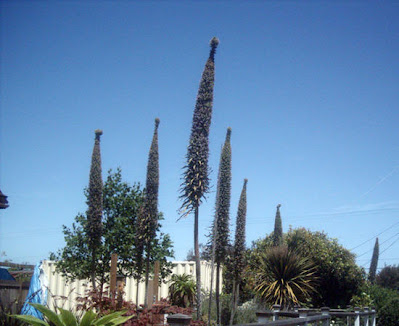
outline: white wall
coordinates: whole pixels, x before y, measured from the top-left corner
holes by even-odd
[[[90,288],[90,280],[81,280],[67,283],[65,279],[60,274],[55,271],[55,261],[44,260],[42,267],[48,279],[49,288],[48,303],[49,308],[53,308],[54,304],[65,309],[70,309],[74,310],[76,306],[76,298],[80,296],[84,296],[86,290]],[[173,264],[172,274],[180,275],[185,273],[193,276],[193,280],[195,281],[195,262],[191,261],[175,261]],[[209,291],[211,279],[211,264],[202,260],[201,265],[201,279],[202,289],[207,292]],[[132,278],[126,278],[125,295],[124,300],[135,302],[136,294],[136,281]],[[158,298],[167,298],[169,284],[162,283],[158,290]],[[144,304],[144,282],[139,283],[139,303]],[[216,281],[216,272],[214,272],[214,285]],[[222,278],[220,278],[220,282],[222,282]],[[215,284],[212,288],[215,289]]]

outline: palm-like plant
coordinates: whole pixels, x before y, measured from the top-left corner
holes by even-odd
[[[171,283],[169,287],[170,299],[172,305],[176,305],[180,307],[188,307],[193,305],[195,301],[196,291],[196,286],[194,281],[191,275],[186,274],[178,275],[174,274],[170,281]]]
[[[72,312],[59,308],[58,309],[60,313],[58,314],[52,311],[43,305],[39,304],[30,303],[33,307],[40,311],[45,317],[46,321],[37,318],[29,315],[13,315],[11,316],[29,325],[38,326],[48,326],[52,325],[59,326],[106,326],[114,326],[123,324],[127,321],[134,316],[121,316],[127,311],[119,311],[100,317],[94,312],[90,310],[85,313],[79,322]]]
[[[264,300],[267,304],[278,304],[285,308],[291,308],[295,305],[299,305],[310,298],[310,294],[316,291],[315,284],[317,281],[316,272],[316,268],[308,258],[300,256],[293,251],[284,246],[270,248],[260,256],[260,263],[256,272],[255,279],[255,290],[258,296]]]

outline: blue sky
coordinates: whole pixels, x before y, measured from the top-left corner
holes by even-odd
[[[212,219],[218,162],[227,127],[232,127],[233,170],[230,232],[234,235],[234,223],[243,179],[248,177],[247,244],[272,232],[276,205],[280,203],[284,229],[301,226],[314,230],[323,230],[358,255],[358,263],[368,268],[376,235],[380,238],[380,266],[399,263],[399,138],[396,131],[399,121],[399,4],[385,1],[319,1],[298,2],[256,1],[186,1],[102,1],[1,1],[1,84],[0,189],[9,196],[10,208],[0,211],[0,248],[12,261],[34,263],[63,246],[62,225],[70,226],[77,213],[86,211],[83,189],[87,185],[95,129],[103,128],[102,153],[104,178],[108,169],[121,167],[125,181],[144,183],[147,159],[155,116],[160,118],[159,140],[161,173],[159,207],[165,214],[164,231],[170,234],[175,245],[176,259],[183,260],[193,241],[193,217],[176,222],[180,179],[190,132],[192,115],[201,74],[209,52],[209,41],[214,35],[220,39],[216,60],[215,100],[210,137],[210,158],[212,190],[200,211],[200,241],[204,243]]]

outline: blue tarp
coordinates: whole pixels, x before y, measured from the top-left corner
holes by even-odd
[[[47,277],[42,268],[42,261],[36,264],[33,275],[32,276],[28,294],[22,309],[21,314],[26,315],[31,315],[38,318],[43,319],[42,313],[41,313],[30,305],[29,306],[28,302],[35,303],[39,303],[43,305],[47,304],[47,294],[48,284]]]
[[[10,274],[6,268],[0,268],[0,280],[8,280],[15,281],[15,278]]]

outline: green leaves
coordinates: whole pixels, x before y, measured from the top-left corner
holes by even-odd
[[[11,317],[15,318],[21,321],[30,325],[37,326],[42,326],[40,325],[46,326],[50,326],[49,324],[35,317],[27,315],[11,315]]]
[[[315,286],[317,278],[315,275],[315,267],[309,259],[299,256],[285,246],[275,247],[269,249],[261,255],[260,264],[256,270],[255,283],[255,289],[259,297],[260,297],[270,304],[278,304],[286,308],[292,308],[295,304],[304,303],[306,299],[310,298],[310,294],[315,291]]]
[[[195,302],[196,286],[193,279],[191,275],[184,274],[180,275],[173,274],[171,279],[169,288],[170,298],[172,305],[176,305],[180,307],[186,307],[193,306],[194,302]]]
[[[58,315],[43,305],[39,304],[29,303],[34,307],[41,312],[49,322],[44,321],[32,316],[26,315],[13,315],[11,316],[26,323],[30,325],[37,326],[48,326],[52,325],[59,326],[115,326],[123,324],[127,321],[134,316],[121,316],[127,312],[125,311],[118,311],[104,316],[99,318],[95,312],[91,311],[86,311],[79,324],[73,313],[67,310],[59,308],[60,314]]]

